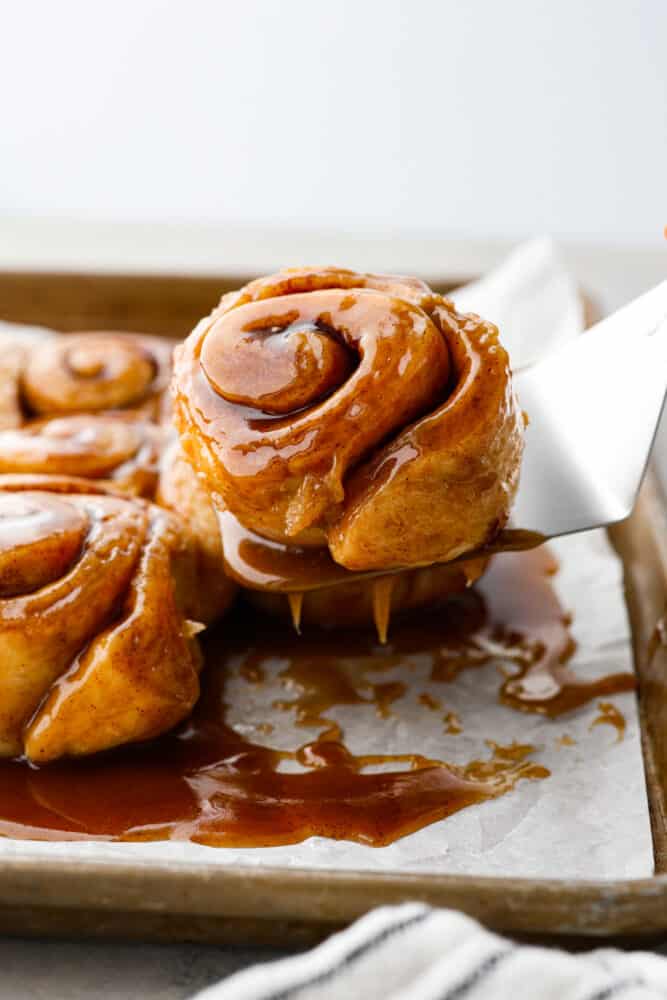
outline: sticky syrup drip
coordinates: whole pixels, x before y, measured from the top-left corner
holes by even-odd
[[[389,576],[380,578],[372,582],[373,590],[373,608],[374,622],[380,643],[385,644],[387,640],[388,630],[391,611],[391,599],[395,584],[395,579]]]
[[[301,621],[303,601],[304,596],[303,592],[292,592],[287,595],[289,603],[293,626],[296,633],[300,635],[301,629]]]

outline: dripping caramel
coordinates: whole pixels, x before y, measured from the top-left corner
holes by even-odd
[[[386,576],[378,579],[373,582],[373,614],[376,631],[379,639],[381,643],[385,644],[387,640],[389,622],[391,610],[391,600],[395,582],[391,576]]]
[[[223,555],[226,573],[247,589],[297,593],[345,584],[358,579],[372,580],[378,577],[407,570],[410,566],[398,566],[390,570],[359,572],[353,572],[336,563],[327,549],[294,545],[264,537],[246,526],[227,508],[217,514],[223,545]],[[478,550],[466,553],[457,560],[452,560],[450,564],[464,563],[498,553],[529,550],[542,545],[545,540],[542,534],[521,529],[508,528],[499,532],[492,542]]]

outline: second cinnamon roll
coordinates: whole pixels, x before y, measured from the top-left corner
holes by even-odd
[[[166,338],[141,334],[99,331],[101,332],[44,335],[37,339],[24,339],[18,334],[0,339],[0,428],[17,426],[27,420],[113,411],[134,411],[158,423],[165,417],[165,391],[169,384],[173,344]]]

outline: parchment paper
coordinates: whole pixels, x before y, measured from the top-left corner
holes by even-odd
[[[504,797],[471,807],[382,849],[317,838],[293,846],[248,850],[218,849],[180,842],[139,844],[53,843],[0,840],[0,859],[15,856],[68,857],[166,864],[181,861],[235,865],[579,878],[648,876],[652,871],[653,859],[635,695],[625,694],[608,698],[622,711],[628,727],[621,742],[611,725],[590,726],[599,713],[596,703],[556,720],[519,713],[498,703],[499,663],[463,672],[452,684],[432,684],[428,679],[428,669],[415,658],[406,695],[392,706],[394,715],[379,720],[372,706],[359,705],[337,708],[328,713],[343,725],[347,745],[356,753],[418,752],[457,764],[490,755],[485,741],[531,743],[537,748],[533,759],[547,766],[552,776],[542,781],[522,781]],[[579,647],[570,665],[581,678],[591,679],[608,673],[633,670],[629,628],[623,594],[621,565],[602,532],[593,532],[552,542],[562,567],[553,581],[564,608],[575,610],[573,632]],[[511,344],[515,363],[534,360],[537,339],[549,346],[577,333],[582,319],[572,282],[563,271],[551,245],[542,241],[522,247],[508,263],[507,282],[514,290],[504,301],[514,319],[514,330],[505,330],[504,340]],[[249,732],[256,742],[295,747],[304,741],[304,730],[292,730],[290,714],[269,709],[276,692],[269,683],[254,687],[238,677],[230,683],[231,721]],[[497,269],[487,287],[478,284],[474,309],[503,326],[503,272]],[[430,712],[416,696],[428,690],[459,715],[465,729],[458,735],[443,734],[442,713]],[[264,737],[254,726],[267,720],[276,723],[276,733]],[[382,681],[405,676],[400,666],[382,673]],[[541,323],[535,324],[539,314],[540,289],[544,290]],[[574,742],[563,746],[564,734]]]

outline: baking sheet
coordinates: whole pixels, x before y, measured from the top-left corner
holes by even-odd
[[[499,663],[463,672],[452,685],[430,684],[425,663],[383,671],[382,681],[401,676],[409,685],[406,695],[392,706],[394,715],[379,720],[372,706],[356,705],[332,710],[329,714],[343,725],[347,745],[356,753],[418,753],[460,764],[489,755],[486,739],[505,744],[516,741],[535,745],[533,759],[549,768],[551,776],[543,781],[522,781],[506,796],[469,808],[382,849],[313,837],[302,844],[279,848],[233,850],[176,842],[138,844],[37,842],[0,840],[0,857],[80,858],[162,864],[204,861],[210,864],[380,871],[573,878],[642,877],[653,872],[652,848],[635,697],[630,694],[609,697],[627,719],[624,739],[618,742],[616,730],[606,725],[590,726],[599,713],[596,703],[556,720],[519,713],[498,703]],[[601,532],[561,539],[553,545],[562,567],[554,582],[564,608],[574,610],[573,633],[579,647],[570,665],[582,680],[632,669],[630,635],[622,587],[622,566]],[[475,289],[475,308],[500,324],[517,366],[533,358],[536,323],[535,303],[542,297],[540,340],[550,347],[577,332],[583,321],[571,298],[577,294],[548,245],[531,243],[509,262],[505,280],[514,282],[512,296],[502,296],[503,270]],[[255,686],[235,677],[228,688],[232,723],[248,727],[255,741],[293,747],[303,743],[304,729],[291,729],[289,715],[281,711],[273,718],[269,703],[285,694],[278,682]],[[464,729],[459,735],[443,734],[442,717],[418,703],[417,692],[430,691],[461,717]],[[277,732],[267,738],[254,726],[273,720]],[[574,742],[563,745],[564,734]]]

